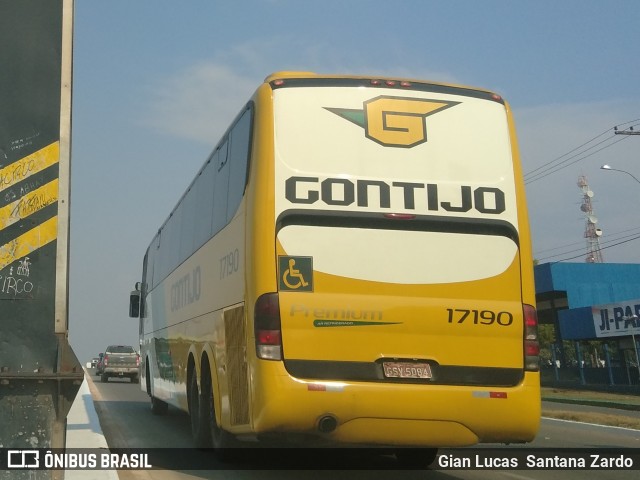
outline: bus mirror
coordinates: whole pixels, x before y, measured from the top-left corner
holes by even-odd
[[[136,282],[135,285],[135,291],[140,292],[141,292],[142,288],[142,282]]]
[[[133,318],[139,318],[140,314],[140,300],[141,298],[140,291],[136,290],[131,292],[130,297],[129,316]]]

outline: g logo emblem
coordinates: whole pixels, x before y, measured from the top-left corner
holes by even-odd
[[[460,103],[441,100],[386,96],[380,96],[364,102],[362,110],[343,109],[324,107],[329,111],[365,129],[365,136],[379,145],[404,148],[410,148],[426,142],[427,136],[426,117],[456,105]]]
[[[404,147],[408,148],[418,145],[427,141],[426,117],[458,103],[451,102],[399,97],[387,97],[383,96],[364,102],[365,119],[366,117],[365,135],[372,140],[385,146]]]

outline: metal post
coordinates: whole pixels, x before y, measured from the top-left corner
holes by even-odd
[[[638,377],[640,383],[640,363],[639,358],[638,345],[636,342],[634,333],[632,333],[631,336],[635,354],[636,358],[636,364],[638,371]]]
[[[580,380],[582,385],[585,385],[586,383],[584,372],[582,357],[582,354],[580,344],[577,340],[575,343],[577,360],[578,360],[578,364],[580,376]]]
[[[0,113],[0,190],[0,277],[8,287],[0,290],[0,420],[0,445],[6,448],[65,448],[66,417],[84,377],[84,372],[68,342],[68,259],[71,103],[72,40],[73,0],[0,0],[0,17],[3,21],[0,31],[0,63],[8,74],[0,76],[0,92],[6,92]],[[63,478],[64,470],[11,472],[11,479]]]
[[[612,370],[610,354],[609,349],[607,344],[605,343],[603,346],[605,353],[606,362],[608,371],[609,381],[609,385],[613,386],[615,383],[614,384],[613,370]]]

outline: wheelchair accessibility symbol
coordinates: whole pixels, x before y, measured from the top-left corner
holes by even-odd
[[[279,289],[282,291],[298,291],[309,292],[313,291],[313,272],[312,257],[299,257],[279,256]]]

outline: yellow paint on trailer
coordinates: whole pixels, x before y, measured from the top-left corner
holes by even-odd
[[[23,180],[24,180],[58,162],[60,155],[59,148],[60,150],[59,142],[55,142],[38,151],[19,160],[1,169],[0,170],[0,192]]]
[[[10,188],[55,164],[59,162],[60,152],[59,142],[55,142],[36,152],[6,166],[0,170],[0,191],[6,191],[5,198],[11,202],[0,208],[0,231],[40,210],[48,205],[58,201],[58,182],[57,178],[33,190],[21,189],[21,192],[10,192]],[[13,262],[30,254],[34,251],[57,239],[57,217],[53,217],[34,227],[0,246],[0,269],[4,268]]]
[[[53,217],[6,244],[0,247],[0,270],[14,261],[23,257],[57,239],[57,217]]]
[[[0,230],[5,228],[22,219],[26,218],[49,205],[58,201],[58,179],[54,179],[46,184],[25,194],[13,202],[6,205],[0,209]]]

